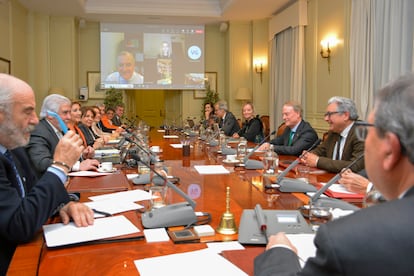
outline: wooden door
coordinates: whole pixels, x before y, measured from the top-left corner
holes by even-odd
[[[149,126],[157,128],[163,124],[165,116],[165,94],[164,96],[165,91],[161,90],[137,90],[135,95],[136,109],[136,113],[139,117],[139,119],[144,120]]]

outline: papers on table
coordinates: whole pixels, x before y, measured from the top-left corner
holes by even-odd
[[[103,176],[112,174],[114,172],[106,172],[88,171],[75,171],[77,172],[72,172],[68,173],[68,176],[77,176],[92,177]]]
[[[62,223],[44,225],[43,229],[47,247],[54,247],[67,245],[113,237],[135,233],[139,232],[141,231],[124,216],[115,216],[95,220],[93,225],[86,227],[76,227],[73,221],[66,225]]]
[[[163,138],[168,139],[180,138],[177,136],[179,135],[164,135]]]
[[[181,149],[183,146],[183,144],[170,144],[170,146],[177,149]],[[191,146],[190,144],[190,148],[193,148],[192,144]]]
[[[193,275],[204,276],[219,275],[246,276],[247,274],[229,261],[215,252],[209,249],[204,249],[191,252],[175,254],[138,260],[135,260],[134,262],[141,276],[168,275],[193,276]]]
[[[154,229],[145,229],[144,232],[145,237],[147,242],[149,243],[154,242],[160,242],[169,241],[169,237],[165,229],[166,228],[158,228]]]
[[[228,174],[231,172],[224,167],[225,166],[219,165],[195,165],[194,167],[200,175],[201,174]]]
[[[129,202],[133,202],[152,199],[151,198],[151,194],[147,192],[142,190],[128,190],[130,191],[126,191],[113,193],[89,197],[89,199],[94,201],[103,200],[113,200]]]
[[[316,255],[316,248],[313,242],[315,235],[316,234],[286,234],[286,235],[294,246],[297,248],[298,254],[300,261],[301,266],[303,267],[308,258],[313,257]]]
[[[135,210],[140,209],[145,207],[143,205],[137,204],[133,202],[114,200],[99,200],[97,201],[85,202],[85,205],[89,206],[91,209],[95,209],[112,215],[115,214],[132,210]],[[95,218],[100,217],[104,217],[104,215],[100,214],[95,214]]]
[[[213,251],[217,253],[221,253],[222,251],[229,250],[241,250],[245,249],[239,242],[235,241],[231,241],[229,242],[217,242],[207,243],[208,248]]]

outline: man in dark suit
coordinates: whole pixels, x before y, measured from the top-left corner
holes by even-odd
[[[235,133],[236,133],[240,130],[240,126],[235,116],[230,112],[228,110],[227,102],[223,101],[219,101],[221,102],[218,102],[218,108],[216,113],[219,118],[221,119],[219,125],[221,130],[223,130],[225,135],[227,136],[231,136]]]
[[[362,154],[364,150],[364,143],[357,138],[355,134],[355,122],[358,118],[357,110],[354,102],[350,99],[342,97],[332,97],[328,102],[327,111],[325,114],[325,120],[329,125],[329,131],[326,139],[315,149],[310,152],[305,154],[301,160],[302,163],[311,167],[316,167],[330,172],[337,173],[341,171],[345,167]],[[364,160],[360,159],[355,165],[350,168],[354,171],[359,171],[364,169]]]
[[[412,275],[414,270],[414,263],[412,259],[414,246],[414,236],[412,232],[414,221],[412,217],[414,209],[414,136],[410,134],[414,128],[414,75],[410,74],[399,79],[377,92],[374,109],[368,116],[368,123],[363,124],[360,134],[361,139],[365,139],[365,154],[366,170],[375,187],[388,201],[375,206],[360,210],[351,215],[339,219],[320,226],[314,241],[317,249],[316,256],[308,259],[302,270],[295,249],[283,233],[271,236],[266,251],[255,259],[255,276],[276,275],[348,275],[356,276],[365,275],[387,276]]]
[[[0,224],[0,275],[6,274],[17,244],[30,241],[36,233],[52,214],[59,213],[65,225],[72,218],[77,226],[85,226],[93,224],[93,213],[86,205],[75,202],[70,202],[64,184],[67,180],[67,173],[69,169],[75,162],[83,150],[82,141],[76,134],[70,131],[64,136],[56,147],[53,163],[42,176],[39,180],[33,174],[28,157],[23,147],[29,142],[30,132],[39,121],[35,112],[35,101],[34,92],[28,84],[10,75],[0,74],[0,211],[1,215]]]
[[[119,104],[115,107],[115,113],[113,119],[112,117],[112,121],[113,125],[118,126],[123,126],[122,121],[122,117],[124,113],[124,106]]]
[[[40,113],[41,120],[35,127],[31,134],[30,140],[26,148],[28,154],[32,162],[33,167],[35,168],[39,176],[43,174],[52,163],[54,153],[56,146],[63,135],[62,130],[57,119],[47,114],[47,111],[52,111],[58,114],[63,121],[67,124],[71,118],[71,101],[67,98],[58,94],[51,94],[46,97],[43,102]],[[98,161],[94,159],[90,159],[86,151],[82,153],[83,162],[76,162],[72,169],[76,171],[79,170],[96,170],[99,165]]]
[[[266,150],[269,148],[270,144],[274,144],[274,149],[276,153],[284,155],[294,155],[299,156],[303,151],[308,149],[319,139],[317,134],[310,124],[302,119],[302,108],[300,104],[292,101],[284,103],[282,110],[282,117],[284,121],[286,127],[282,134],[278,136],[272,140],[268,143],[264,143],[258,150]]]

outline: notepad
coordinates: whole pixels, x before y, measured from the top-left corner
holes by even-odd
[[[149,243],[154,242],[160,242],[169,241],[169,237],[165,229],[166,228],[158,228],[154,229],[145,229],[144,232],[145,237],[147,242]]]

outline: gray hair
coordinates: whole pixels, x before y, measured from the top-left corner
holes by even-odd
[[[300,103],[299,103],[295,101],[288,101],[284,103],[284,105],[289,106],[291,106],[295,112],[299,113],[301,118],[302,116],[303,118],[303,109]]]
[[[59,112],[60,105],[67,104],[70,106],[72,104],[70,100],[66,97],[58,94],[51,94],[46,97],[43,101],[39,117],[41,118],[45,118],[47,114],[46,113],[48,110],[57,113]]]
[[[226,101],[219,101],[218,103],[219,109],[223,110],[227,112],[228,110],[228,106]]]
[[[414,108],[414,75],[410,73],[390,83],[378,91],[375,98],[375,117],[374,122],[379,136],[383,138],[386,132],[391,132],[397,135],[399,138],[403,154],[407,156],[412,164],[414,164]]]
[[[15,78],[11,76],[6,74],[0,74],[0,112],[5,112],[3,113],[9,114],[11,110],[11,104],[13,101],[13,92],[14,88],[12,84],[12,79]]]
[[[358,119],[358,114],[356,106],[353,100],[343,97],[335,96],[331,98],[330,98],[328,102],[328,105],[334,103],[338,104],[337,105],[337,110],[335,111],[342,113],[349,112],[349,116],[351,120],[355,120],[354,121]]]

